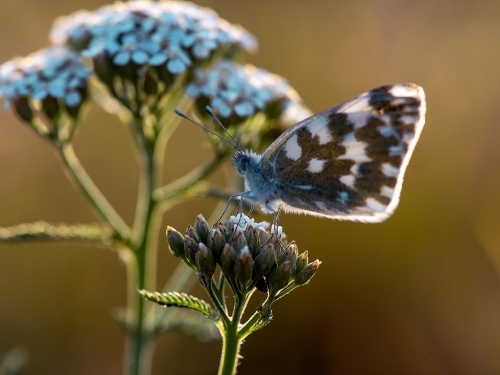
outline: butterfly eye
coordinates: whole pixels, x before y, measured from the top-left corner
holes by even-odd
[[[247,169],[250,159],[248,155],[243,152],[238,152],[234,154],[233,159],[233,163],[234,167],[238,173],[242,176],[244,175]]]

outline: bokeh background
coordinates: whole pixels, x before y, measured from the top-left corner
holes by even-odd
[[[260,51],[247,60],[287,78],[315,113],[381,84],[408,81],[424,86],[428,102],[427,124],[407,172],[400,206],[392,218],[383,224],[344,223],[301,216],[283,216],[281,222],[290,237],[324,263],[311,283],[275,304],[273,323],[250,337],[243,347],[244,360],[238,374],[500,374],[500,30],[500,1],[448,0],[333,1],[265,0],[243,1],[201,0],[199,4],[211,7],[230,22],[240,23],[259,38]],[[30,374],[120,375],[124,336],[109,314],[114,307],[125,305],[125,269],[114,252],[86,247],[40,244],[0,245],[0,355],[19,345],[31,353]],[[0,112],[0,227],[39,220],[70,223],[95,221],[82,197],[73,190],[50,147],[8,112]],[[126,129],[113,117],[94,107],[76,139],[76,151],[93,178],[128,222],[133,218],[138,170]],[[103,0],[0,0],[0,62],[47,46],[49,29],[54,17],[84,8],[93,9],[107,3]],[[159,340],[154,363],[154,374],[215,374],[219,359],[220,343],[201,343],[194,338],[172,332]],[[203,148],[203,134],[186,125],[179,130],[167,153],[166,182],[179,177],[201,162],[209,151]],[[208,200],[192,200],[165,214],[164,222],[182,230],[200,212],[208,216],[216,202]],[[177,263],[161,240],[158,281],[162,286]]]

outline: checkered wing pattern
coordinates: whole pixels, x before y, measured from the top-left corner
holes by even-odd
[[[343,220],[378,222],[387,218],[397,206],[405,170],[424,124],[426,108],[424,90],[415,84],[406,83],[384,86],[374,89],[340,105],[317,114],[295,125],[278,138],[263,154],[260,169],[261,177],[267,181],[273,180],[279,187],[278,191],[283,211],[309,214]]]

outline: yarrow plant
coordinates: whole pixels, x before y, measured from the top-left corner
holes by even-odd
[[[99,224],[86,223],[58,224],[41,221],[0,228],[0,241],[10,243],[33,241],[77,242],[117,250],[127,269],[127,305],[114,315],[126,334],[125,374],[150,374],[155,338],[164,331],[175,329],[195,334],[204,339],[215,338],[213,320],[221,333],[224,343],[221,374],[231,374],[235,372],[237,355],[242,339],[269,322],[271,318],[271,304],[295,288],[308,282],[319,265],[318,261],[308,263],[307,253],[299,254],[295,243],[289,243],[277,228],[270,234],[268,225],[239,214],[211,227],[200,215],[184,236],[170,227],[166,230],[171,253],[183,260],[163,290],[169,290],[166,294],[151,292],[156,290],[157,236],[160,230],[161,217],[174,203],[193,197],[212,197],[225,202],[230,193],[204,180],[223,163],[233,151],[226,143],[207,133],[213,156],[205,162],[176,181],[163,186],[164,155],[169,139],[182,118],[174,114],[174,107],[186,113],[190,110],[203,120],[208,119],[205,108],[208,104],[245,148],[263,149],[288,126],[310,115],[296,91],[282,78],[259,68],[239,63],[245,53],[255,51],[257,44],[255,38],[247,31],[222,19],[213,11],[188,2],[138,0],[131,2],[117,2],[92,11],[80,11],[56,20],[50,34],[51,45],[26,57],[19,57],[0,65],[0,94],[5,109],[11,109],[19,119],[51,145],[77,189],[85,196],[99,219]],[[141,172],[134,222],[128,224],[107,200],[80,163],[73,147],[73,140],[88,111],[90,103],[94,102],[126,123],[133,139]],[[193,269],[210,297],[214,306],[186,294]],[[241,323],[241,316],[250,297],[258,289],[268,297],[247,322]],[[227,282],[235,300],[234,314],[229,315],[224,297],[224,286]],[[188,307],[189,309],[160,309],[143,297],[166,306]],[[190,310],[198,311],[211,319],[202,319]],[[215,282],[217,264],[221,270],[219,279]],[[228,188],[233,187],[233,175],[228,178]]]
[[[224,223],[218,222],[211,228],[202,215],[198,215],[193,226],[188,226],[184,236],[173,228],[167,227],[166,235],[171,253],[189,266],[198,276],[199,282],[207,292],[216,309],[204,301],[184,293],[172,292],[164,293],[139,291],[145,298],[167,307],[173,306],[188,308],[199,312],[215,322],[223,338],[223,349],[219,371],[219,375],[234,374],[237,366],[237,361],[241,343],[247,336],[268,324],[272,318],[271,304],[298,287],[307,284],[317,271],[321,261],[308,262],[308,251],[299,254],[295,241],[288,243],[287,238],[281,227],[272,229],[268,233],[269,223],[265,222],[257,223],[252,219],[243,214],[229,217]],[[240,322],[251,295],[257,290],[268,295],[265,300],[245,323]],[[227,283],[234,298],[234,306],[232,314],[228,314],[225,292]],[[215,276],[218,265],[221,270],[217,281]]]

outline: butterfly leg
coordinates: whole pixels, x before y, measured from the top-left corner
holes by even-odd
[[[279,233],[279,229],[278,225],[279,219],[281,212],[281,208],[279,205],[277,210],[276,210],[272,208],[268,205],[266,204],[265,206],[269,211],[273,213],[273,225],[274,233],[278,242],[283,249],[285,249],[285,246],[281,240],[281,237]]]
[[[214,225],[215,226],[218,222],[222,220],[223,217],[227,211],[229,207],[231,201],[237,197],[239,197],[243,196],[246,192],[247,191],[232,195],[229,197],[225,207],[221,215]],[[242,200],[240,200],[239,206],[242,206]]]
[[[234,238],[236,234],[237,230],[237,229],[240,225],[241,221],[243,218],[243,213],[239,213],[241,214],[237,214],[237,216],[239,215],[238,221],[236,225],[237,226],[233,226],[234,231],[230,242],[232,243],[234,242]]]
[[[237,215],[243,213],[243,200],[241,196],[240,197],[240,198],[237,211]]]

